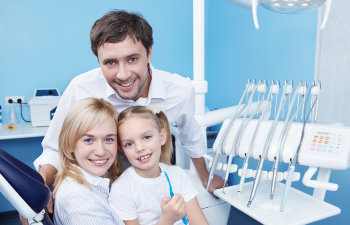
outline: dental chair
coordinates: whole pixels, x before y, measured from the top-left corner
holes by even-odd
[[[45,208],[50,199],[51,194],[49,188],[45,186],[44,181],[40,174],[30,167],[8,153],[0,149],[0,191],[21,215],[28,220],[29,224],[34,225],[53,225],[53,223],[45,210]]]

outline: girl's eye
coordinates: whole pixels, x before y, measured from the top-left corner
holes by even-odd
[[[143,138],[146,140],[148,140],[152,138],[152,136],[151,135],[147,135]]]
[[[132,146],[132,142],[126,142],[124,145],[125,148],[131,147]]]

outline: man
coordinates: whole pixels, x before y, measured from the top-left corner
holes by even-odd
[[[151,65],[153,39],[151,25],[140,15],[123,11],[111,11],[95,22],[90,34],[92,52],[97,56],[100,67],[75,77],[70,83],[61,98],[53,119],[42,143],[44,153],[35,160],[34,164],[48,185],[52,184],[55,175],[59,168],[58,145],[58,137],[64,118],[74,103],[80,99],[93,96],[106,99],[120,112],[126,108],[135,105],[144,105],[157,104],[162,106],[171,124],[175,124],[179,129],[179,142],[182,147],[191,158],[197,170],[203,185],[207,184],[208,173],[203,155],[206,151],[205,146],[205,140],[196,121],[193,116],[194,108],[194,94],[191,81],[178,75],[154,69]],[[209,189],[212,193],[216,188],[224,186],[221,177],[215,176]],[[53,208],[48,208],[49,213]]]

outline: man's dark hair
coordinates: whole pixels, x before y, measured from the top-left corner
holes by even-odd
[[[143,45],[146,49],[148,55],[150,49],[153,45],[152,27],[149,24],[140,14],[136,13],[132,13],[121,10],[115,10],[109,12],[95,22],[90,32],[91,48],[94,54],[98,57],[97,49],[105,43],[117,43],[123,41],[126,37],[130,37],[136,41],[141,41]]]

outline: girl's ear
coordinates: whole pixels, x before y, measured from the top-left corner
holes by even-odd
[[[166,142],[166,137],[167,133],[165,129],[163,129],[165,128],[161,129],[160,136],[161,134],[161,145],[164,145]]]

